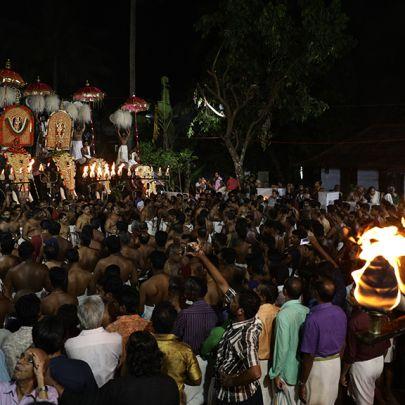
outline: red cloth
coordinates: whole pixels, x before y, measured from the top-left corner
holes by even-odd
[[[239,187],[239,181],[237,179],[233,178],[229,178],[227,181],[227,190],[230,191],[237,190]]]
[[[40,235],[35,235],[31,237],[31,242],[34,248],[33,260],[35,261],[40,254],[43,241],[42,236]]]

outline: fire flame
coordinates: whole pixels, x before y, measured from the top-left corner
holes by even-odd
[[[28,173],[31,173],[32,172],[32,168],[35,162],[35,160],[33,159],[31,159],[28,166]]]
[[[116,162],[114,162],[111,167],[111,177],[112,177],[116,176],[115,163]]]
[[[89,174],[89,168],[88,166],[84,166],[83,171],[82,177],[85,178],[87,178]]]
[[[122,176],[123,169],[125,166],[125,164],[123,163],[121,163],[118,168],[117,172],[118,176]]]
[[[402,281],[400,272],[401,266],[401,257],[405,257],[405,237],[399,233],[397,226],[389,226],[384,228],[374,227],[364,232],[359,238],[357,242],[361,247],[360,259],[365,260],[365,264],[361,269],[351,272],[356,285],[354,295],[358,303],[362,305],[370,308],[390,310],[396,307],[400,303],[401,297],[401,293],[405,295],[405,285]],[[378,260],[382,258],[393,268],[391,269],[387,266],[380,267]],[[395,276],[396,284],[388,287],[381,282],[394,281],[392,276]],[[371,283],[367,281],[366,270],[372,277],[375,281]],[[390,297],[383,296],[387,291]],[[402,224],[405,225],[405,220],[402,218]],[[388,269],[389,273],[385,273]]]

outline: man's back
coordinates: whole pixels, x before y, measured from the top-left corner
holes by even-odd
[[[59,308],[63,305],[78,305],[77,298],[70,295],[62,291],[54,291],[46,297],[42,299],[41,306],[41,313],[46,316],[47,315],[56,315]]]
[[[165,355],[162,371],[171,377],[176,381],[180,392],[184,391],[184,384],[195,385],[201,380],[201,371],[199,367],[198,362],[190,346],[182,342],[180,342],[176,336],[172,334],[156,334],[155,337],[157,341],[159,348]]]
[[[120,254],[114,254],[99,260],[96,266],[95,273],[95,277],[96,281],[103,275],[106,269],[110,265],[117,265],[120,269],[120,275],[123,282],[125,283],[130,280],[133,285],[137,283],[136,270],[134,267],[133,263],[129,260],[125,258]]]
[[[68,274],[68,293],[73,297],[77,297],[85,294],[86,290],[91,293],[94,290],[93,275],[87,271],[83,269],[75,262],[70,268]]]
[[[164,301],[168,299],[169,277],[167,274],[163,273],[152,276],[149,280],[148,280],[142,284],[140,288],[141,302],[146,305],[152,306]]]
[[[30,261],[25,261],[10,269],[6,277],[5,284],[5,289],[10,298],[13,291],[17,292],[21,290],[24,290],[36,292],[40,292],[44,288],[49,287],[48,268],[41,264]]]
[[[80,246],[79,249],[79,263],[82,268],[87,271],[92,272],[93,272],[99,259],[99,253],[97,250],[84,246]]]
[[[276,317],[276,333],[273,360],[273,364],[270,373],[270,378],[274,378],[278,376],[284,380],[287,384],[294,385],[297,383],[299,364],[297,353],[299,343],[300,331],[309,310],[297,300],[290,300],[283,305]]]
[[[13,255],[5,255],[0,257],[0,278],[4,281],[8,271],[12,268],[19,264],[22,260],[18,257]]]
[[[67,340],[65,344],[66,352],[69,358],[77,359],[86,361],[91,368],[98,386],[100,387],[113,378],[114,372],[118,364],[122,349],[122,339],[120,335],[116,333],[109,333],[102,328],[82,331],[79,336]]]

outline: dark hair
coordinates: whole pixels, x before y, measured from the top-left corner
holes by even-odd
[[[235,230],[237,234],[240,239],[245,240],[247,236],[248,228],[247,222],[246,219],[242,218],[238,218],[235,225]]]
[[[62,349],[64,344],[64,340],[65,332],[63,323],[61,319],[55,316],[48,316],[38,321],[34,326],[32,330],[32,335],[34,346],[43,350],[49,355],[53,354]]]
[[[91,234],[90,234],[83,232],[82,232],[80,236],[81,245],[87,247],[91,244],[92,239]]]
[[[33,293],[24,295],[19,298],[15,304],[15,309],[17,317],[20,322],[21,326],[33,326],[37,322],[40,311],[40,307],[41,303],[40,299]]]
[[[55,236],[59,235],[61,228],[61,226],[59,222],[55,221],[51,221],[49,225],[48,230],[51,235]]]
[[[290,277],[285,281],[284,285],[284,289],[285,289],[287,293],[289,298],[294,299],[300,299],[298,298],[302,295],[303,289],[303,284],[301,279],[296,277]]]
[[[119,238],[122,246],[123,245],[127,245],[129,244],[131,240],[131,236],[130,236],[129,232],[125,231],[121,231],[123,232],[119,233]]]
[[[44,255],[47,261],[48,260],[57,260],[59,253],[59,246],[58,244],[55,240],[49,243],[45,243],[43,250]]]
[[[129,336],[126,348],[126,364],[129,375],[137,377],[150,376],[156,375],[161,373],[162,365],[164,356],[162,352],[161,352],[153,335],[145,331],[137,331],[139,332],[134,332]]]
[[[186,297],[189,298],[194,301],[201,299],[207,294],[207,282],[201,278],[192,276],[186,279],[184,288]]]
[[[34,247],[31,242],[27,241],[24,241],[19,245],[18,250],[19,257],[24,260],[32,259],[33,258],[33,254],[35,250]]]
[[[136,290],[135,290],[129,286],[124,285],[119,295],[118,296],[118,302],[120,306],[125,306],[127,313],[131,314],[135,314],[138,312],[139,302],[139,296]]]
[[[168,237],[168,236],[167,232],[158,230],[155,235],[155,241],[157,246],[163,248],[165,247]]]
[[[177,311],[170,302],[162,302],[156,306],[154,310],[151,318],[153,327],[156,333],[161,334],[167,334],[172,332],[175,322],[177,318]]]
[[[68,282],[68,273],[66,269],[59,267],[52,267],[49,271],[49,277],[51,284],[54,288],[58,288],[65,292],[67,292]]]
[[[48,232],[51,225],[51,220],[47,219],[45,219],[40,222],[40,227],[44,230],[48,230]]]
[[[139,240],[140,244],[144,245],[148,244],[148,243],[150,239],[150,238],[149,234],[145,233],[141,233],[139,236]]]
[[[274,304],[278,296],[278,291],[277,287],[272,284],[268,283],[261,283],[257,288],[259,295],[263,296],[265,300],[265,304],[266,303]]]
[[[207,229],[203,227],[202,227],[198,229],[197,234],[199,237],[204,238],[207,236]]]
[[[60,306],[57,312],[57,316],[61,321],[64,326],[65,335],[64,333],[65,340],[72,337],[76,337],[80,332],[77,326],[80,322],[77,315],[77,306],[73,304],[65,304]]]
[[[75,263],[79,261],[79,254],[77,249],[71,248],[73,249],[68,249],[65,256],[67,261],[70,263]]]
[[[1,240],[1,250],[2,254],[6,255],[10,255],[13,251],[15,245],[15,241],[14,239],[10,237],[7,237]]]
[[[168,288],[169,294],[178,295],[182,296],[184,293],[184,278],[179,276],[171,276],[169,280],[169,286]]]
[[[257,313],[261,304],[260,298],[254,291],[247,289],[243,289],[237,294],[239,307],[243,309],[245,315],[245,319],[249,319],[254,317]]]
[[[120,240],[117,236],[108,236],[105,240],[104,242],[106,247],[107,247],[108,251],[110,254],[114,254],[119,253],[121,249],[121,245]]]
[[[153,251],[149,256],[151,263],[153,268],[157,270],[163,270],[165,264],[167,259],[166,254],[162,252],[158,251]]]
[[[119,233],[124,232],[128,232],[128,228],[129,224],[126,222],[122,221],[118,221],[116,225],[117,229],[117,230]]]
[[[220,250],[220,255],[222,259],[226,264],[231,265],[235,263],[236,259],[236,251],[232,248],[224,248]]]
[[[323,302],[332,302],[332,301],[334,297],[336,288],[335,283],[332,278],[325,276],[321,276],[316,279],[312,284],[314,289],[317,293],[322,301]]]
[[[118,276],[108,276],[104,274],[99,281],[98,284],[102,286],[103,289],[105,294],[111,293],[114,297],[116,297],[120,294],[123,287],[123,283],[120,277]]]
[[[120,275],[121,271],[119,266],[115,264],[110,264],[112,265],[107,266],[104,272],[104,275],[107,277],[111,277],[115,276],[120,277]]]

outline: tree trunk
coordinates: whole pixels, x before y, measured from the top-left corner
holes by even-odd
[[[243,176],[244,173],[243,170],[244,157],[238,154],[235,148],[230,139],[224,137],[224,142],[232,159],[234,165],[236,178],[237,178],[239,182],[242,188]]]

